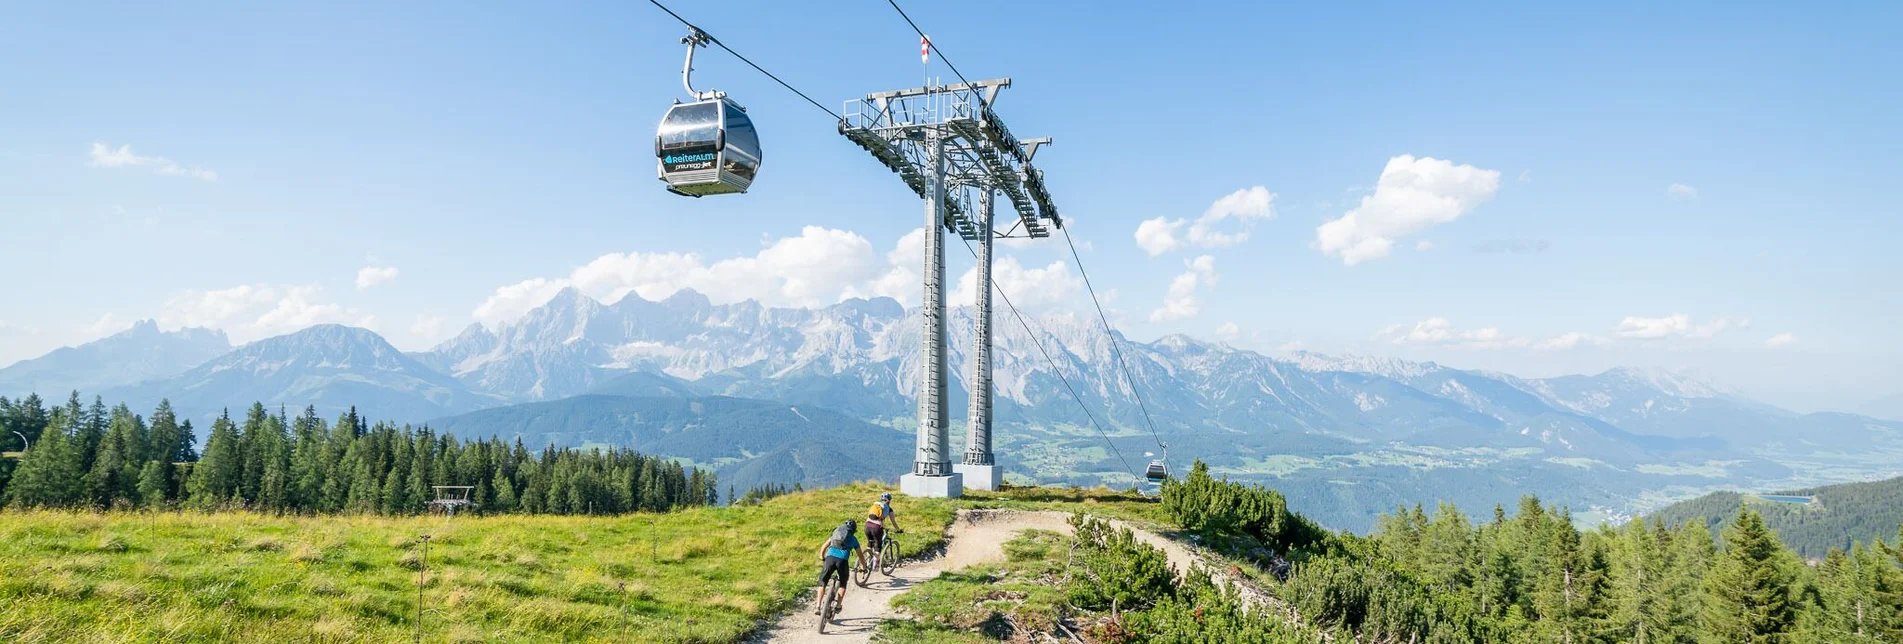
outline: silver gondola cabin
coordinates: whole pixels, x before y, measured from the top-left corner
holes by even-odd
[[[761,150],[757,134],[744,109],[718,91],[695,91],[690,83],[695,48],[711,41],[706,34],[696,29],[681,41],[688,46],[682,77],[683,85],[696,100],[686,103],[677,102],[667,112],[659,125],[655,142],[659,178],[668,184],[668,190],[677,194],[697,197],[715,194],[744,193],[755,179],[761,160]]]

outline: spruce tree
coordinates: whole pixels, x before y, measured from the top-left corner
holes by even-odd
[[[170,478],[166,471],[172,465],[156,460],[148,460],[141,469],[138,484],[139,502],[149,509],[159,510],[167,506],[170,485]]]
[[[216,508],[235,501],[241,503],[243,499],[239,496],[242,461],[237,426],[231,421],[228,411],[215,420],[202,457],[194,466],[187,484],[188,502],[197,508]]]
[[[1704,604],[1701,622],[1706,642],[1765,644],[1789,642],[1796,622],[1796,608],[1792,591],[1792,579],[1782,559],[1783,547],[1755,510],[1746,507],[1724,532],[1725,548],[1704,583]]]
[[[53,422],[22,456],[19,464],[7,489],[8,505],[17,508],[46,508],[69,507],[80,500],[81,460],[75,438],[58,428],[65,424],[67,409],[55,409],[49,418]]]

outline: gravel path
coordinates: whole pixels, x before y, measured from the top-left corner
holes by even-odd
[[[1004,560],[1002,545],[1023,529],[1041,529],[1066,534],[1071,532],[1067,513],[1005,510],[960,510],[948,531],[948,547],[942,555],[928,560],[905,562],[890,579],[875,572],[867,588],[855,586],[848,589],[842,609],[824,635],[817,633],[816,597],[811,598],[751,641],[765,642],[805,643],[809,642],[842,643],[869,642],[880,621],[901,617],[891,605],[893,598],[944,572]],[[1165,551],[1169,561],[1181,573],[1202,560],[1187,546],[1133,526],[1114,521],[1115,525],[1130,528],[1141,541]]]

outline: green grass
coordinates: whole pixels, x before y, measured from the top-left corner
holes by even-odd
[[[1127,520],[1147,526],[1161,525],[1166,521],[1159,499],[1124,490],[1116,490],[1102,486],[1090,488],[1068,487],[1008,487],[998,492],[967,491],[964,498],[954,502],[958,507],[977,509],[1001,509],[1072,512],[1079,511],[1102,516]]]
[[[893,600],[895,605],[918,619],[914,622],[890,621],[881,625],[881,638],[893,641],[923,641],[966,642],[1025,638],[1030,633],[1055,633],[1054,624],[1068,612],[1061,584],[1069,540],[1066,536],[1044,530],[1026,530],[1004,544],[1006,562],[948,572]]]
[[[456,518],[276,517],[249,514],[4,512],[0,523],[0,641],[24,643],[203,641],[274,642],[379,642],[409,640],[415,635],[421,534],[430,534],[423,625],[425,641],[735,641],[763,620],[788,609],[816,576],[815,550],[834,524],[861,512],[879,488],[863,484],[778,497],[760,505],[606,517],[505,516]],[[907,557],[939,547],[954,504],[900,497],[896,504],[908,527]]]

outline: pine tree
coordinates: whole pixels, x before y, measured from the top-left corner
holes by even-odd
[[[279,415],[267,418],[263,423],[254,444],[259,464],[259,481],[255,484],[258,491],[258,506],[260,510],[281,513],[291,508],[290,448],[284,415],[281,407]]]
[[[516,509],[517,501],[513,482],[499,470],[494,477],[495,500],[493,509],[498,512],[511,512]]]
[[[137,487],[146,439],[141,421],[122,404],[111,410],[108,430],[97,445],[98,452],[93,459],[92,467],[83,480],[88,503],[95,507],[108,508],[124,503],[128,504],[137,498]]]
[[[139,501],[146,507],[153,510],[163,509],[167,504],[170,487],[170,478],[166,471],[172,465],[156,460],[148,460],[141,469],[138,484]]]
[[[68,507],[80,500],[81,460],[75,438],[59,427],[67,425],[66,416],[71,408],[77,408],[76,404],[66,408],[56,409],[49,417],[50,425],[23,455],[7,489],[8,505],[18,508]]]
[[[324,432],[323,421],[316,414],[314,406],[307,406],[305,410],[293,423],[294,444],[290,458],[290,479],[289,506],[298,511],[310,511],[320,508],[323,480]]]
[[[233,502],[242,503],[243,499],[239,496],[242,461],[237,428],[226,412],[215,420],[202,458],[194,465],[191,476],[187,483],[188,502],[195,507],[211,509]]]
[[[98,454],[100,445],[106,435],[109,424],[109,414],[102,397],[96,395],[92,405],[79,415],[80,422],[75,433],[77,448],[82,458],[81,465],[82,473],[90,472]],[[75,390],[68,409],[78,410],[78,395]]]
[[[1604,622],[1607,610],[1606,572],[1608,567],[1603,550],[1594,542],[1585,542],[1574,528],[1562,520],[1553,532],[1553,541],[1548,551],[1550,566],[1539,580],[1534,604],[1549,640],[1567,644],[1581,644],[1604,641]]]
[[[1701,621],[1707,642],[1767,644],[1789,642],[1796,620],[1796,608],[1792,594],[1792,578],[1781,556],[1788,556],[1775,535],[1755,510],[1745,508],[1724,532],[1725,548],[1704,584],[1705,604]]]

